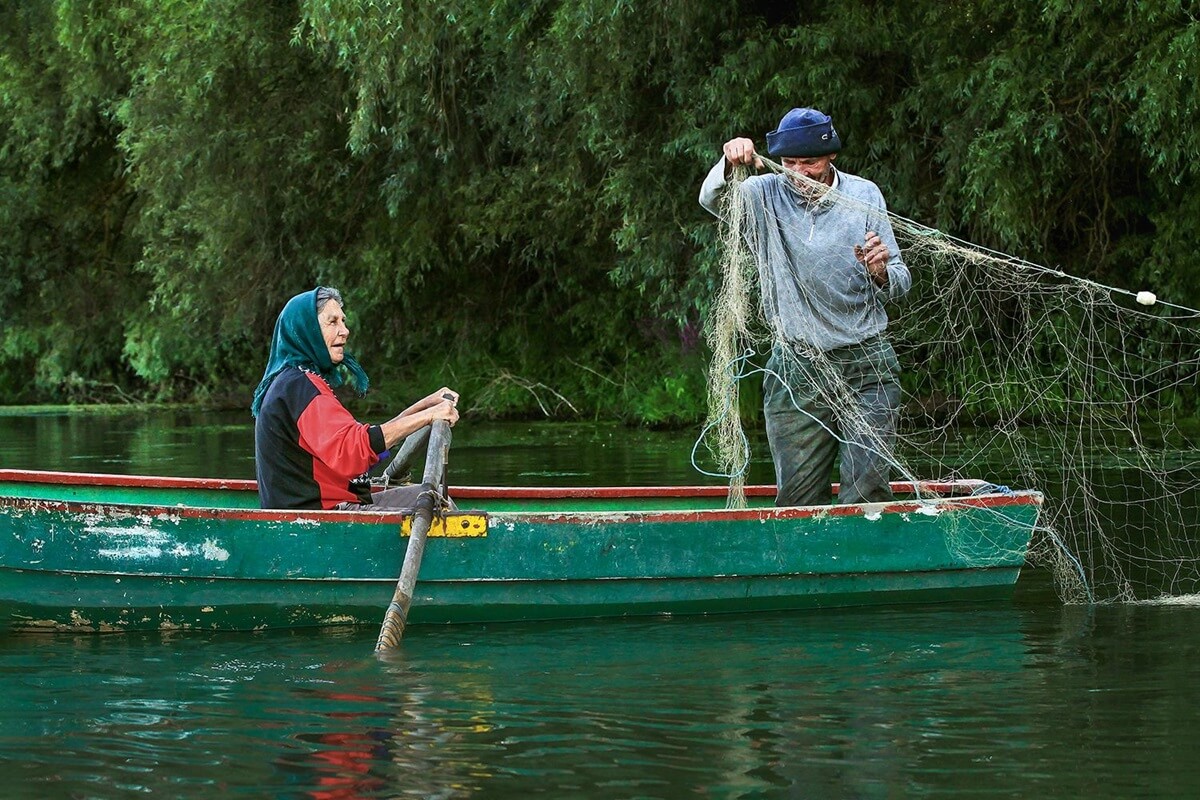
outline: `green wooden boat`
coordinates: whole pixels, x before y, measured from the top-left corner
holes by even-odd
[[[454,488],[451,493],[460,508],[438,520],[427,541],[409,619],[410,624],[561,619],[637,615],[752,612],[873,604],[998,598],[1012,593],[1043,501],[1036,491],[1013,492],[976,481],[921,484],[893,484],[898,500],[887,504],[774,508],[772,487],[750,487],[748,509],[727,510],[724,487],[560,488]],[[380,623],[400,573],[409,518],[398,512],[261,511],[253,481],[0,470],[0,630],[121,631],[156,629],[244,630]]]

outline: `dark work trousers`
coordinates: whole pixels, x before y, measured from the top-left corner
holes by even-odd
[[[879,449],[889,454],[894,444],[900,394],[898,362],[891,344],[880,335],[863,342],[824,353],[820,365],[794,351],[783,359],[777,347],[770,357],[764,382],[764,411],[767,435],[774,461],[778,486],[776,506],[829,504],[832,500],[831,477],[835,456],[840,455],[840,503],[879,502],[891,500],[889,463]],[[846,415],[846,421],[866,422],[867,433],[841,420],[829,402],[841,393],[856,399],[858,409]],[[846,385],[840,393],[829,388],[839,380]]]
[[[372,504],[366,505],[354,503],[342,503],[336,506],[336,510],[357,510],[388,511],[401,510],[412,511],[423,489],[422,484],[403,484],[385,490],[377,491],[372,494]],[[452,502],[449,507],[454,508]]]

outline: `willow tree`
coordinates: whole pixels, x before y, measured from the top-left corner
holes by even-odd
[[[382,201],[388,212],[389,235],[364,240],[360,255],[348,261],[351,287],[388,287],[385,292],[357,292],[356,301],[372,319],[394,319],[384,334],[410,344],[400,357],[429,360],[426,352],[458,352],[457,368],[465,376],[481,376],[494,404],[530,404],[519,383],[495,391],[497,373],[533,379],[567,399],[583,397],[611,413],[645,417],[668,414],[673,402],[694,415],[698,408],[701,362],[662,378],[663,368],[695,343],[693,328],[707,287],[694,259],[693,227],[701,218],[691,186],[697,165],[688,140],[714,120],[697,119],[694,109],[733,11],[699,3],[556,2],[426,3],[415,1],[389,3],[304,3],[299,38],[349,76],[350,150],[360,157],[380,154]],[[708,149],[719,134],[704,137]]]
[[[30,401],[54,395],[89,396],[95,392],[108,393],[128,381],[130,371],[120,360],[124,317],[114,319],[110,310],[142,301],[148,284],[132,270],[138,248],[130,246],[127,231],[136,197],[130,187],[116,143],[117,128],[105,111],[109,103],[124,92],[129,83],[106,40],[93,37],[46,3],[9,3],[0,10],[0,308],[4,310],[0,333],[0,373],[4,386],[0,399]]]
[[[356,347],[382,389],[410,396],[413,383],[451,380],[491,411],[601,414],[648,420],[694,420],[702,414],[703,362],[696,335],[716,291],[718,253],[716,227],[695,201],[698,182],[730,135],[762,136],[793,105],[817,105],[833,115],[846,143],[838,165],[878,182],[895,211],[950,233],[1097,280],[1150,287],[1185,304],[1200,300],[1190,254],[1196,243],[1196,56],[1200,23],[1167,1],[1029,4],[1018,0],[885,4],[856,0],[817,3],[564,0],[281,0],[265,3],[122,0],[114,3],[37,0],[0,10],[0,260],[0,298],[10,310],[0,336],[7,397],[101,396],[110,386],[149,397],[245,399],[260,371],[273,317],[287,296],[321,281],[347,294]]]

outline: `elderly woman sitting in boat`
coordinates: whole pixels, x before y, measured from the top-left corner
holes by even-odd
[[[422,486],[400,486],[372,494],[367,472],[389,450],[409,435],[440,419],[452,426],[457,420],[457,393],[445,387],[420,400],[383,424],[360,424],[333,393],[347,379],[361,395],[369,386],[366,372],[345,348],[348,333],[341,294],[334,288],[319,287],[289,299],[276,322],[266,371],[256,390],[251,408],[255,421],[255,456],[259,497],[262,508],[285,509],[413,509]]]

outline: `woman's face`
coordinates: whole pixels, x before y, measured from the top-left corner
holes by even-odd
[[[346,325],[343,310],[340,304],[332,300],[328,300],[318,313],[318,317],[324,340],[327,346],[332,363],[336,365],[342,362],[344,358],[344,347],[349,335],[349,331]]]

